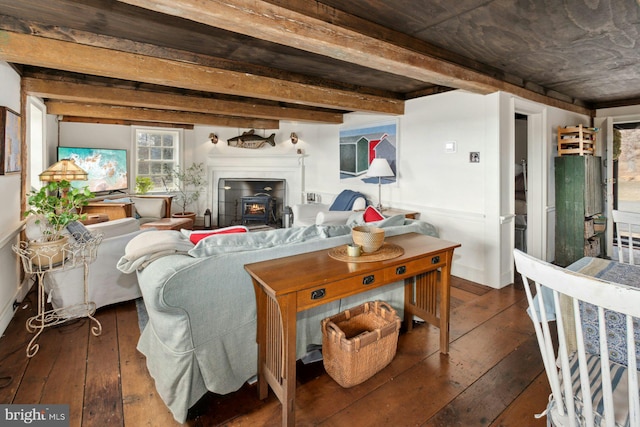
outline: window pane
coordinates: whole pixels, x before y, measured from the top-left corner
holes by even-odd
[[[138,176],[147,176],[151,178],[154,183],[154,188],[150,191],[165,191],[167,187],[171,187],[173,182],[166,182],[165,174],[167,170],[171,170],[177,165],[178,159],[179,140],[180,132],[173,130],[148,129],[150,130],[137,129],[135,134],[137,159],[136,171]]]
[[[162,142],[164,146],[168,146],[173,147],[174,143],[174,140],[173,135],[168,134],[164,134],[163,137]]]
[[[160,148],[151,148],[150,151],[150,159],[155,160],[160,160],[162,157],[163,150]]]
[[[138,161],[144,160],[148,160],[149,158],[149,149],[147,148],[138,147],[137,153]]]
[[[164,184],[162,178],[162,177],[157,176],[153,176],[151,177],[154,184],[154,188],[160,189],[164,189]]]
[[[150,173],[154,175],[162,175],[163,173],[162,163],[155,162],[150,164]]]

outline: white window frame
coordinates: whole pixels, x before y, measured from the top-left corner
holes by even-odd
[[[170,162],[173,163],[173,167],[181,166],[183,157],[183,148],[184,134],[183,129],[155,127],[132,127],[132,148],[134,163],[132,169],[134,171],[132,183],[132,188],[135,188],[135,182],[136,178],[139,174],[139,167],[142,162],[148,159],[139,159],[138,142],[138,135],[141,133],[150,133],[163,135],[170,134],[174,136],[177,141],[175,144],[174,153],[174,159]],[[161,184],[156,183],[156,186],[149,192],[165,192],[168,190]],[[166,161],[158,160],[158,162],[169,163]],[[167,189],[172,191],[172,188]],[[144,173],[143,176],[148,174]]]
[[[27,180],[29,182],[31,189],[40,189],[43,185],[39,178],[39,174],[43,172],[47,167],[48,163],[54,162],[47,162],[47,139],[46,135],[47,110],[45,105],[40,98],[31,96],[27,96],[26,114],[27,116],[26,137],[28,141],[29,153],[28,157],[29,163],[27,170],[28,175]],[[35,117],[34,112],[37,112],[39,117]]]

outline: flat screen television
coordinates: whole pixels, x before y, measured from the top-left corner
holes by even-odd
[[[74,181],[71,183],[72,187],[79,188],[89,186],[90,191],[97,193],[100,192],[114,192],[124,190],[128,188],[128,174],[127,149],[111,149],[79,147],[69,147],[57,146],[57,156],[58,160],[65,159],[72,159],[77,165],[88,173],[88,181]]]

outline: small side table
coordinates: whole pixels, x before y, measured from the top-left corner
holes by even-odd
[[[96,259],[98,247],[102,240],[102,234],[88,236],[86,234],[71,242],[72,239],[62,247],[62,261],[54,263],[53,257],[60,252],[39,255],[30,247],[29,243],[24,241],[12,246],[13,251],[20,256],[25,273],[36,275],[38,290],[38,314],[26,320],[26,331],[35,334],[28,344],[26,350],[27,357],[31,358],[39,351],[39,345],[35,342],[45,328],[57,325],[76,318],[87,317],[96,324],[91,329],[92,334],[96,336],[100,335],[102,330],[101,324],[94,316],[96,309],[96,304],[92,301],[88,301],[88,265]],[[45,275],[51,272],[78,267],[82,266],[84,270],[84,302],[70,306],[49,310],[45,309],[46,299],[44,281]]]
[[[386,216],[392,216],[402,214],[408,219],[418,219],[420,214],[419,212],[415,211],[411,211],[399,209],[391,208],[383,208],[381,213]]]

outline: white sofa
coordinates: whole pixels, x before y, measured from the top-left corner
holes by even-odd
[[[335,196],[330,204],[317,203],[301,204],[292,206],[293,220],[293,227],[316,225],[341,225],[345,224],[348,218],[356,211],[360,211],[366,208],[367,202],[365,197],[359,197],[355,199],[350,210],[344,211],[334,210],[330,210],[330,208],[338,196]]]
[[[138,219],[129,217],[85,226],[91,233],[103,233],[103,239],[98,248],[96,260],[89,265],[88,286],[88,300],[95,302],[97,308],[116,303],[135,299],[141,296],[136,275],[124,274],[116,268],[117,262],[124,255],[126,245],[136,236],[149,230],[141,230]],[[54,308],[60,308],[84,302],[84,277],[83,266],[71,269],[58,271],[45,275],[45,289]]]

